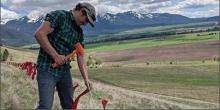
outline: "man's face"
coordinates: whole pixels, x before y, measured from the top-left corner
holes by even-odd
[[[81,9],[80,12],[79,21],[80,25],[85,25],[89,23],[89,21],[85,10],[83,9]]]

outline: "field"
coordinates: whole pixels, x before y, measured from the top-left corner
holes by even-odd
[[[101,59],[103,63],[101,67],[93,68],[89,68],[89,76],[93,83],[94,88],[91,94],[83,97],[78,108],[85,109],[91,108],[96,109],[102,109],[100,99],[107,98],[109,101],[108,109],[188,109],[215,109],[219,108],[219,67],[219,33],[214,31],[208,33],[208,32],[192,34],[186,34],[167,36],[156,38],[131,40],[94,44],[87,45],[86,47],[88,55]],[[36,82],[27,77],[24,72],[12,66],[2,63],[1,66],[1,108],[6,108],[11,109],[15,108],[26,109],[34,108],[37,102],[37,87]],[[29,60],[32,61],[36,61],[36,50],[25,51],[22,49],[18,50],[15,48],[1,47],[9,49],[13,57],[13,61],[21,62]],[[82,85],[81,77],[76,65],[73,61],[72,66],[73,78],[74,82],[78,82]],[[60,109],[58,98],[56,94],[53,109]],[[75,92],[77,94],[85,88],[83,85]]]
[[[165,38],[143,39],[104,43],[89,45],[87,47],[87,51],[91,52],[91,55],[96,56],[102,59],[104,63],[104,67],[102,68],[90,69],[89,73],[91,78],[98,81],[135,91],[158,94],[166,96],[178,97],[177,100],[171,99],[173,98],[167,100],[177,101],[179,97],[180,98],[184,98],[185,102],[182,100],[178,100],[181,102],[190,104],[189,103],[193,104],[190,99],[196,99],[194,100],[209,102],[214,104],[213,107],[216,106],[219,101],[218,95],[219,75],[219,69],[218,65],[219,61],[219,52],[218,50],[220,45],[218,41],[219,37],[219,33],[215,31],[213,36],[206,32],[204,33],[199,33],[199,34],[203,36],[198,36],[198,33],[192,34],[177,35],[164,37]],[[203,105],[197,103],[199,107]],[[79,77],[79,73],[75,75]]]
[[[154,37],[158,36],[158,37],[170,35],[181,34],[192,33],[199,32],[203,32],[206,30],[213,30],[218,31],[219,29],[218,22],[202,22],[200,23],[191,23],[185,24],[173,25],[159,26],[151,27],[147,27],[135,29],[133,29],[125,31],[114,32],[110,34],[105,35],[107,34],[102,35],[94,36],[86,38],[87,39],[90,41],[93,40],[97,41],[101,41],[109,39],[116,39],[118,40],[122,38],[141,38]],[[109,40],[111,41],[113,40]]]
[[[155,38],[149,38],[143,39],[131,40],[119,41],[104,43],[91,44],[86,46],[87,51],[89,52],[108,51],[115,51],[120,50],[133,49],[137,48],[146,47],[160,46],[169,45],[185,43],[190,43],[213,40],[218,40],[219,38],[219,32],[215,31],[214,32],[212,32],[216,34],[211,35],[207,35],[210,33],[206,32],[200,34],[203,36],[198,36],[199,33],[190,34],[174,35],[161,37]]]

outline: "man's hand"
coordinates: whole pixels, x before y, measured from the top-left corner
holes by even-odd
[[[53,57],[53,58],[56,64],[57,63],[59,65],[60,65],[64,64],[67,60],[65,56],[66,55],[56,55],[54,56]]]
[[[92,83],[88,80],[84,80],[85,82],[85,84],[87,88],[87,90],[91,91],[92,89]]]

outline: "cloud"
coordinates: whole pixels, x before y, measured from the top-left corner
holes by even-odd
[[[200,13],[204,12],[208,14],[208,10],[212,10],[216,7],[218,7],[218,0],[2,0],[2,4],[8,8],[10,10],[16,10],[16,12],[26,12],[26,14],[30,13],[29,16],[39,15],[35,13],[41,13],[43,14],[50,11],[62,9],[63,10],[68,10],[73,9],[73,8],[77,3],[82,2],[88,2],[95,6],[97,14],[111,13],[115,14],[116,13],[120,13],[128,11],[133,11],[143,13],[169,13],[190,15],[192,14],[185,14],[189,12],[186,11],[193,10],[197,12],[195,13]],[[210,8],[205,11],[203,10],[194,10],[197,9],[205,9],[210,6],[214,7],[212,9]]]
[[[181,2],[179,2],[175,5],[176,4],[172,4],[171,6],[164,8],[160,9],[166,11],[166,9],[169,13],[171,11],[174,12],[178,12],[182,10],[190,8],[188,9],[194,9],[201,8],[209,6],[218,5],[219,2],[216,0],[185,0]]]
[[[28,1],[26,0],[11,0],[12,3],[15,4],[24,3]]]
[[[206,10],[200,11],[188,12],[184,12],[181,14],[188,16],[190,16],[192,18],[205,17],[215,16],[219,14],[219,9],[217,8],[215,9]]]
[[[10,20],[17,19],[21,16],[20,15],[13,11],[8,10],[3,8],[2,6],[1,9],[1,23],[5,23]]]
[[[218,5],[219,2],[216,0],[185,0],[181,2],[178,4],[179,9],[180,8],[195,8],[204,7],[208,5]]]
[[[152,0],[150,1],[146,1],[147,5],[148,4],[161,3],[166,2],[171,0]]]
[[[218,0],[184,0],[180,2],[178,2],[175,4],[173,4],[173,1],[169,6],[165,7],[164,7],[157,9],[157,12],[162,13],[166,13],[179,14],[193,18],[200,17],[205,17],[214,16],[218,15],[219,11],[218,4],[219,4]],[[210,11],[211,10],[213,11]]]
[[[35,10],[40,7],[41,8],[45,8],[53,10],[54,9],[71,9],[79,2],[88,2],[92,4],[96,7],[98,13],[108,12],[115,13],[133,10],[137,9],[138,10],[142,10],[142,12],[146,8],[152,9],[153,6],[153,8],[157,8],[162,5],[157,5],[171,0],[149,0],[151,1],[145,0],[7,0],[2,3],[10,7],[10,9],[14,10],[18,9],[23,8],[27,10]],[[144,8],[144,9],[140,9],[140,7]],[[159,6],[157,7],[154,6]]]
[[[72,0],[7,0],[9,1],[5,2],[5,4],[10,4],[10,6],[17,7],[17,8],[24,7],[33,7],[31,6],[38,7],[51,7],[51,6],[53,7],[55,5],[59,5],[57,4],[65,6],[64,4],[68,4],[72,3]]]
[[[38,17],[43,15],[48,11],[40,9],[38,10],[34,10],[30,12],[27,16],[30,20],[34,21],[38,19]]]
[[[98,10],[96,11],[100,14],[101,13],[109,12],[107,13],[119,13],[129,11],[133,11],[143,13],[148,13],[153,11],[151,10],[154,10],[160,7],[164,7],[166,4],[170,2],[170,0],[153,0],[149,1],[143,0],[108,0],[110,1],[106,0],[102,0],[102,2],[99,1],[99,4],[95,4],[95,6],[96,6]],[[92,0],[94,1],[96,0]]]
[[[1,7],[1,18],[4,19],[12,19],[20,17],[18,16],[20,15],[16,13],[16,12],[5,9]]]

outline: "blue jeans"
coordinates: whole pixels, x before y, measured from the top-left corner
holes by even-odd
[[[38,84],[39,96],[39,101],[37,109],[50,109],[48,110],[52,109],[53,102],[54,98],[55,86],[58,93],[59,99],[60,97],[60,102],[63,109],[71,109],[73,101],[73,90],[71,73],[69,69],[65,71],[62,72],[60,77],[57,77],[51,74],[53,73],[49,72],[51,71],[45,70],[38,68],[37,80]]]

